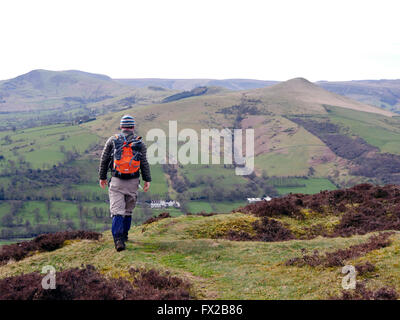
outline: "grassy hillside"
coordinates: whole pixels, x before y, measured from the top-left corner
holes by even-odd
[[[364,80],[356,81],[343,81],[339,82],[325,81],[321,81],[314,83],[322,88],[331,92],[339,94],[360,102],[366,104],[381,108],[392,112],[399,113],[400,107],[400,80]],[[116,79],[116,81],[122,84],[134,87],[141,88],[152,86],[163,88],[182,90],[190,90],[199,86],[218,86],[237,91],[268,87],[280,82],[277,81],[270,81],[247,79],[227,79],[223,80],[201,79],[153,79]]]
[[[124,86],[113,81],[108,76],[87,73],[79,71],[64,71],[60,72],[43,70],[34,70],[26,74],[21,75],[13,79],[2,81],[0,83],[0,94],[2,102],[0,105],[0,111],[16,111],[58,108],[64,103],[73,102],[80,102],[102,100],[107,97],[117,95],[127,91]]]
[[[362,181],[363,177],[357,177],[349,173],[353,166],[352,162],[340,155],[336,154],[317,136],[296,123],[291,121],[291,117],[302,116],[319,121],[330,121],[343,127],[342,135],[359,136],[372,145],[380,148],[381,152],[398,153],[400,122],[397,118],[389,117],[390,113],[326,91],[307,81],[299,78],[265,88],[248,91],[228,92],[218,92],[212,95],[192,97],[168,103],[143,106],[110,115],[83,125],[88,129],[105,138],[117,126],[120,116],[128,111],[136,116],[138,125],[137,129],[143,137],[151,128],[161,128],[168,134],[168,120],[178,120],[178,131],[184,128],[191,128],[199,132],[201,128],[214,128],[221,129],[225,127],[246,128],[255,128],[255,165],[258,176],[264,169],[269,176],[308,176],[315,178],[328,178],[334,180],[336,184],[345,185]]]
[[[326,90],[340,94],[361,102],[372,105],[394,112],[399,113],[400,111],[400,80],[367,80],[353,81],[331,82],[324,81],[316,83]]]
[[[159,90],[155,88],[133,88],[119,83],[104,75],[94,74],[75,70],[63,71],[34,70],[28,73],[9,80],[0,81],[0,130],[2,131],[13,128],[25,128],[57,123],[73,123],[94,119],[97,115],[125,109],[134,105],[149,104],[160,101],[164,98],[177,92],[170,90]]]
[[[55,251],[33,255],[20,261],[7,264],[0,267],[0,278],[41,270],[44,265],[53,265],[57,271],[89,264],[108,277],[127,277],[129,268],[138,267],[147,269],[154,268],[163,272],[167,271],[191,282],[196,299],[325,299],[331,296],[338,296],[342,289],[341,285],[343,276],[340,267],[302,267],[285,265],[286,260],[300,256],[303,250],[310,252],[317,250],[322,253],[344,248],[365,242],[370,235],[358,236],[347,238],[318,238],[311,240],[297,240],[278,242],[233,241],[210,238],[210,233],[201,233],[203,229],[211,231],[247,225],[256,219],[245,215],[236,213],[209,217],[186,216],[161,220],[145,227],[140,226],[133,229],[125,251],[117,253],[114,248],[110,233],[106,231],[100,241],[75,241]],[[400,290],[400,274],[396,257],[400,249],[400,233],[391,236],[392,244],[388,247],[372,251],[361,257],[350,259],[345,263],[356,265],[366,261],[372,261],[376,268],[374,272],[362,276],[358,276],[356,280],[368,279],[368,288],[375,289],[390,285]]]

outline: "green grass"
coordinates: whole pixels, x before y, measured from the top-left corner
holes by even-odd
[[[11,203],[6,201],[0,201],[0,220],[5,214],[9,213],[11,207]]]
[[[198,213],[202,212],[209,213],[213,212],[216,213],[220,213],[229,212],[233,210],[242,206],[246,205],[246,201],[241,201],[231,202],[227,201],[219,202],[196,201],[188,201],[187,205],[190,213]]]
[[[310,157],[310,150],[301,146],[292,146],[281,153],[280,151],[263,154],[255,158],[255,163],[256,167],[261,169],[266,170],[269,175],[284,176],[303,175],[307,174],[309,166],[308,161]]]
[[[244,201],[228,202],[227,201],[221,202],[212,202],[211,204],[212,209],[213,207],[213,212],[221,213],[228,212],[243,206],[247,204],[246,201],[242,200]]]
[[[232,168],[226,168],[222,165],[204,165],[200,164],[196,165],[192,164],[188,164],[183,166],[179,171],[188,178],[190,182],[194,182],[197,177],[204,177],[219,178],[219,185],[222,187],[230,185],[236,185],[244,184],[248,181],[242,176],[235,175],[235,170]]]
[[[202,212],[209,213],[214,211],[210,203],[209,202],[197,201],[189,201],[187,204],[188,209],[190,213],[197,213]]]
[[[329,107],[330,112],[329,117],[332,122],[343,125],[344,126],[350,128],[351,133],[359,136],[364,139],[370,144],[379,148],[383,152],[387,152],[395,154],[400,154],[400,121],[396,118],[388,118],[376,114],[357,112],[353,110],[345,109],[341,108]]]
[[[151,165],[150,169],[151,171],[152,182],[151,183],[150,190],[151,194],[158,195],[165,195],[168,191],[167,183],[166,181],[166,177],[162,169],[161,165],[157,164],[155,165]],[[143,185],[143,181],[141,184]]]
[[[0,239],[0,246],[5,245],[7,245],[19,242],[31,240],[33,238],[17,238],[13,239]]]
[[[72,201],[50,201],[50,210],[49,212],[45,201],[24,201],[22,207],[17,213],[17,217],[21,220],[20,224],[24,225],[28,220],[31,226],[33,226],[40,224],[44,224],[57,225],[68,220],[72,220],[74,222],[75,226],[79,228],[80,222],[79,212],[77,203]],[[99,220],[95,218],[90,210],[88,217],[83,220],[87,221],[89,229],[103,231],[105,226],[103,219]],[[108,216],[109,204],[104,202],[82,202],[82,208],[91,210],[95,207],[99,208],[103,208]],[[5,214],[9,213],[12,201],[2,201],[0,204],[0,220]],[[0,225],[0,230],[5,227]],[[34,214],[38,211],[38,215]],[[110,218],[108,222],[112,222]]]
[[[69,125],[57,124],[58,125],[45,126],[15,131],[17,132],[8,131],[0,132],[0,139],[8,135],[12,139],[12,144],[4,144],[5,142],[1,145],[1,154],[8,160],[12,160],[18,162],[18,159],[21,155],[34,169],[38,168],[42,169],[45,165],[49,167],[57,164],[65,160],[65,156],[59,148],[64,147],[66,151],[76,150],[80,154],[89,148],[90,145],[99,142],[99,138],[88,130],[78,125],[73,126]],[[4,167],[5,160],[0,163],[0,168]],[[15,150],[18,153],[14,154]]]
[[[287,183],[294,183],[302,185],[306,185],[299,187],[285,187],[275,186],[280,195],[284,195],[290,193],[295,193],[314,194],[324,190],[334,190],[338,188],[329,180],[325,178],[311,178],[307,179],[299,178],[293,178],[284,181]]]

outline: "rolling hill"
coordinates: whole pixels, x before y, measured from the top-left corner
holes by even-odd
[[[0,82],[0,112],[30,111],[49,108],[47,109],[61,108],[69,102],[84,103],[97,101],[116,96],[128,91],[126,87],[113,81],[112,79],[104,75],[94,74],[74,70],[66,71],[60,71],[34,70],[25,74],[12,79]]]
[[[139,88],[144,87],[153,86],[165,88],[173,90],[191,90],[197,87],[204,86],[212,86],[223,87],[230,90],[244,90],[251,89],[260,88],[272,85],[278,83],[277,81],[271,81],[248,79],[225,79],[221,80],[211,79],[168,79],[146,78],[140,79],[114,79],[119,83],[130,86]]]
[[[199,132],[201,128],[212,128],[237,127],[255,129],[256,172],[260,175],[263,169],[270,175],[287,176],[307,176],[311,166],[315,172],[313,177],[328,177],[340,185],[354,179],[360,179],[349,174],[353,165],[344,154],[335,154],[319,136],[291,119],[298,117],[307,117],[323,123],[335,122],[341,135],[364,138],[371,145],[381,148],[382,152],[392,152],[398,154],[399,121],[389,112],[327,91],[304,79],[298,78],[266,88],[231,92],[218,92],[212,95],[196,96],[167,103],[139,107],[114,114],[83,125],[105,139],[117,124],[119,118],[123,113],[130,112],[137,118],[139,132],[144,136],[147,131],[153,128],[160,128],[168,133],[168,120],[178,120],[178,130],[182,128],[192,128]],[[380,131],[378,135],[390,140],[385,144],[374,139],[369,128]]]
[[[147,104],[158,102],[167,97],[176,93],[177,91],[155,88],[135,88],[121,84],[104,75],[90,73],[74,70],[62,71],[34,70],[28,73],[9,80],[0,81],[0,131],[14,128],[33,127],[57,123],[68,123],[82,121],[95,118],[97,115],[125,109],[134,105]]]
[[[354,80],[352,81],[317,81],[315,84],[328,91],[344,96],[348,97],[359,102],[381,108],[393,112],[400,113],[400,80]],[[115,79],[117,82],[134,87],[142,88],[140,87],[154,86],[171,89],[182,90],[190,90],[196,87],[203,86],[219,86],[231,90],[236,91],[268,87],[280,82],[278,81],[246,79],[226,79],[222,80],[208,79],[156,79],[150,78],[148,79]]]
[[[360,80],[358,81],[350,81],[334,82],[322,81],[315,83],[325,89],[361,102],[379,107],[390,111],[400,113],[400,80]]]

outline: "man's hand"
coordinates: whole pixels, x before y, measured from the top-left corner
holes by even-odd
[[[107,181],[108,180],[99,180],[99,184],[102,189],[104,189],[107,184],[108,184]]]
[[[150,186],[150,182],[145,181],[144,184],[143,191],[146,192],[149,190]]]

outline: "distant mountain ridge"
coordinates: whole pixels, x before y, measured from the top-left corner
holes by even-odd
[[[225,79],[221,80],[211,79],[176,79],[142,78],[136,79],[113,79],[122,84],[137,87],[158,86],[174,90],[191,90],[197,87],[206,86],[210,86],[223,87],[230,90],[243,90],[259,88],[270,86],[279,82],[280,81],[270,81],[250,79]]]
[[[130,90],[130,89],[108,77],[109,76],[84,72],[76,70],[61,71],[34,70],[27,73],[11,79],[0,82],[0,111],[4,112],[17,111],[23,111],[41,109],[50,109],[59,108],[64,105],[65,100],[77,99],[87,101],[97,101],[119,95]]]
[[[400,79],[392,80],[381,80],[359,80],[335,82],[319,81],[316,84],[329,91],[346,96],[352,99],[398,113],[400,112]]]
[[[336,81],[332,82],[328,81],[318,81],[314,83],[328,91],[339,94],[360,102],[388,110],[393,112],[400,113],[400,79],[389,80],[384,79],[380,80],[366,80]],[[230,90],[237,91],[262,88],[271,86],[281,81],[246,79],[227,79],[223,80],[203,79],[169,79],[143,78],[141,79],[114,79],[119,83],[135,87],[158,86],[169,89],[182,90],[191,90],[200,86],[219,86]]]
[[[189,91],[199,87],[218,87],[233,91],[243,91],[270,87],[281,82],[270,80],[242,79],[172,79],[150,78],[115,79],[106,75],[91,73],[77,70],[57,71],[51,71],[38,69],[11,79],[0,81],[0,112],[22,111],[44,109],[53,109],[61,107],[65,102],[65,98],[69,101],[76,100],[88,103],[95,102],[127,94],[133,89],[164,89],[176,91]],[[337,82],[323,81],[314,82],[320,87],[328,91],[350,98],[359,102],[377,107],[393,112],[400,113],[400,80],[355,80],[353,81],[341,81]]]

